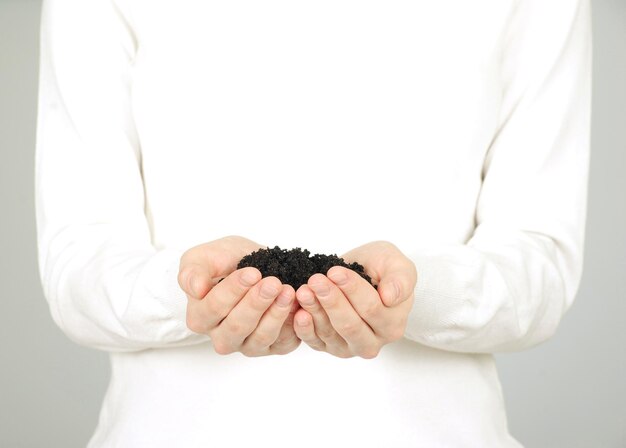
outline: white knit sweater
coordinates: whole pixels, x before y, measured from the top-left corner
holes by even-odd
[[[54,320],[74,342],[111,353],[112,377],[90,447],[342,447],[519,447],[507,428],[504,403],[492,352],[522,350],[550,338],[576,295],[582,268],[589,152],[591,79],[590,0],[453,0],[434,2],[407,0],[232,0],[43,0],[36,160],[36,208],[41,281]],[[257,358],[214,353],[209,337],[193,333],[185,326],[186,296],[176,283],[181,253],[190,247],[234,233],[267,245],[338,254],[373,240],[390,240],[415,262],[419,276],[405,338],[384,347],[378,357],[341,359],[302,346],[288,355]]]

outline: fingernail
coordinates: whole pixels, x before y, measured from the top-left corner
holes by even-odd
[[[255,284],[257,280],[257,276],[255,272],[250,270],[245,270],[247,271],[244,271],[241,277],[241,279],[242,283],[246,286],[251,286]]]
[[[329,295],[330,291],[330,289],[328,285],[324,283],[317,283],[309,285],[313,290],[318,297],[325,297]]]
[[[281,307],[287,307],[291,305],[292,300],[292,296],[287,292],[282,292],[284,293],[280,294],[276,300],[276,303]]]
[[[347,281],[347,276],[342,272],[337,270],[332,273],[333,274],[328,276],[335,284],[340,285],[344,285]]]
[[[270,299],[274,298],[278,292],[278,289],[273,285],[269,283],[266,283],[262,285],[261,290],[261,295],[263,298]]]

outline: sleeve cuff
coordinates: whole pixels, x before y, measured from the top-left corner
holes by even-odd
[[[181,257],[185,250],[177,248],[166,248],[158,251],[150,259],[140,274],[137,283],[140,292],[132,297],[137,299],[133,305],[136,310],[139,306],[146,309],[137,311],[139,316],[144,315],[151,307],[153,311],[149,315],[160,322],[153,323],[158,332],[154,337],[158,342],[169,346],[184,345],[209,339],[208,335],[198,334],[189,329],[186,324],[187,296],[178,283],[178,276]]]

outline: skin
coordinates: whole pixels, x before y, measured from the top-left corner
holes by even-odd
[[[324,274],[315,274],[296,291],[289,285],[283,285],[277,277],[261,278],[260,270],[250,267],[236,270],[237,263],[244,255],[265,247],[239,236],[230,236],[194,247],[183,253],[177,282],[187,295],[187,325],[193,332],[210,335],[215,351],[220,354],[240,352],[246,356],[259,356],[290,353],[303,341],[313,349],[343,358],[357,356],[367,359],[376,357],[383,346],[402,338],[413,301],[413,293],[417,279],[416,267],[397,247],[386,241],[376,241],[356,248],[342,256],[347,262],[358,261],[378,286],[378,290],[352,270],[337,265]]]
[[[368,282],[352,270],[338,266],[331,268],[326,275],[316,274],[311,277],[306,285],[302,285],[295,294],[302,309],[296,312],[294,326],[297,336],[313,349],[326,352],[342,358],[357,356],[367,359],[377,357],[383,345],[402,339],[412,305],[417,276],[415,265],[394,245],[385,241],[376,241],[359,247],[341,256],[348,262],[356,261],[363,265],[366,271],[378,285],[378,291]]]
[[[215,351],[220,354],[239,352],[249,357],[276,354],[286,354],[296,349],[302,341],[294,334],[293,317],[298,306],[295,300],[295,290],[289,285],[283,285],[277,277],[262,278],[261,271],[252,267],[236,269],[237,263],[244,255],[264,247],[250,240],[237,236],[230,236],[193,247],[184,253],[179,266],[178,284],[188,297],[186,323],[193,332],[210,335]]]

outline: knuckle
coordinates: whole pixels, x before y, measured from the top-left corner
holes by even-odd
[[[291,339],[283,342],[274,344],[273,348],[273,352],[276,354],[283,355],[291,352],[299,346],[301,342],[298,338],[292,337]]]
[[[296,347],[280,347],[282,348],[272,350],[272,354],[279,355],[285,355],[292,352]]]
[[[298,326],[297,326],[293,329],[296,336],[297,337],[302,340],[305,340],[306,338],[306,333],[303,329]]]
[[[221,339],[216,339],[218,340],[213,340],[213,345],[215,352],[221,355],[225,355],[233,353],[233,348],[225,341]]]
[[[319,338],[324,340],[328,340],[334,337],[336,332],[332,329],[327,327],[322,327],[318,329],[316,329],[316,332]]]
[[[384,248],[388,250],[397,250],[397,248],[394,244],[389,241],[385,240],[380,240],[378,243]]]
[[[207,325],[197,314],[188,312],[186,316],[186,324],[188,328],[192,331],[196,333],[206,333],[207,329]]]
[[[343,359],[347,359],[351,358],[355,356],[354,354],[347,350],[342,350],[340,351],[331,353],[333,354],[333,355]]]
[[[294,342],[300,341],[299,340],[299,338],[293,333],[291,333],[291,334],[279,336],[273,344],[273,346],[277,346],[276,347],[284,345],[288,345]]]
[[[262,355],[262,354],[259,350],[251,348],[252,347],[242,347],[240,351],[244,356],[249,357],[258,357]]]
[[[228,309],[216,303],[217,301],[211,300],[207,301],[203,300],[204,304],[203,308],[203,312],[213,320],[217,320],[220,321],[228,315]]]
[[[276,307],[271,307],[274,301],[270,298],[265,298],[259,293],[251,297],[249,301],[249,307],[253,310],[258,314],[262,314],[267,310]],[[271,311],[273,317],[275,315],[275,310]]]
[[[244,302],[249,309],[255,314],[259,316],[267,310],[268,306],[265,300],[258,295],[255,296],[248,299]]]
[[[364,306],[361,312],[361,317],[367,320],[368,319],[375,317],[379,312],[380,308],[377,303],[371,303],[369,304]]]
[[[238,322],[232,319],[228,319],[230,320],[226,320],[223,324],[225,327],[226,332],[230,334],[240,334],[243,330],[242,325]]]
[[[395,326],[390,330],[389,335],[389,339],[392,341],[396,341],[400,339],[404,336],[404,326]]]
[[[357,293],[359,289],[359,285],[352,276],[353,275],[348,275],[348,278],[344,284],[340,286],[342,293],[348,296],[352,296],[356,294]]]
[[[229,274],[224,280],[224,294],[229,297],[235,297],[242,298],[251,288],[253,283],[254,274],[250,273],[253,268],[245,267]],[[246,283],[243,279],[245,275],[250,281],[250,283]],[[246,276],[250,275],[250,277]]]
[[[351,337],[357,335],[359,331],[360,327],[358,323],[356,322],[350,321],[342,324],[340,328],[340,334],[342,334],[348,337]]]
[[[275,276],[269,276],[262,279],[262,285],[267,285],[273,287],[276,291],[276,295],[280,292],[282,285],[281,281]]]
[[[274,303],[273,306],[270,306],[267,312],[268,316],[274,323],[274,325],[281,326],[286,325],[288,320],[290,316],[289,311],[290,313],[290,308],[283,308]],[[291,315],[292,320],[294,315]]]
[[[364,359],[372,359],[378,356],[380,349],[379,347],[369,347],[364,349],[359,352],[358,356]]]
[[[302,340],[308,343],[317,341],[319,337],[319,334],[316,335],[316,334],[310,331],[296,331],[296,335]]]
[[[331,310],[329,311],[336,310],[339,306],[339,301],[337,295],[336,295],[332,293],[330,295],[324,298],[323,303],[323,307],[320,303],[320,301],[316,302],[315,307],[315,309],[324,310]]]
[[[222,237],[220,241],[225,242],[233,244],[238,242],[242,237],[238,235],[233,234]]]
[[[253,337],[254,345],[258,347],[269,347],[274,341],[274,340],[271,334],[264,332],[260,332],[258,333],[253,335]]]

